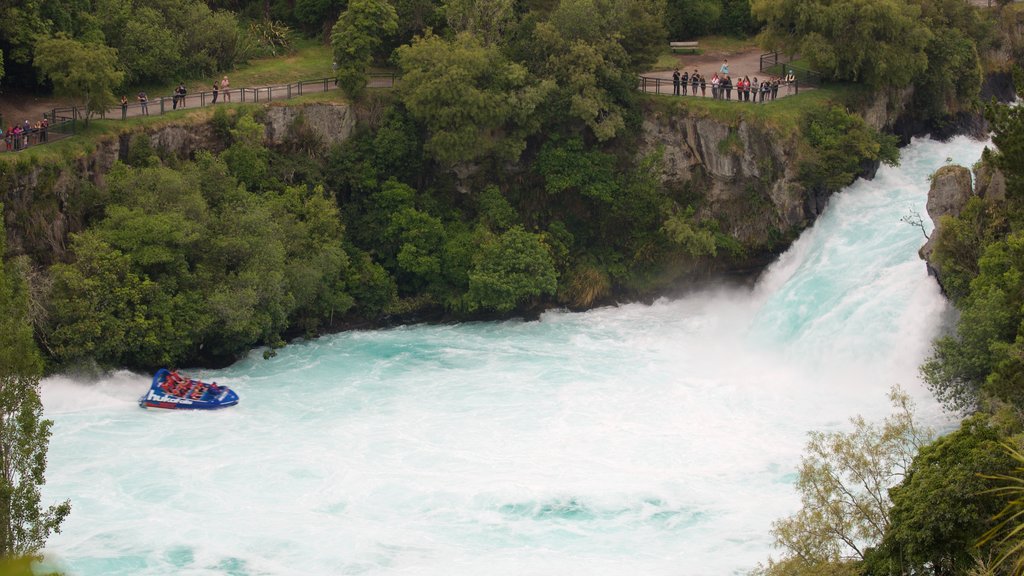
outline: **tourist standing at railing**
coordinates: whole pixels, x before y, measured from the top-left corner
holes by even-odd
[[[127,115],[128,101],[126,94],[121,96],[120,102],[122,113],[121,120],[125,120]]]
[[[680,95],[680,88],[681,76],[678,68],[676,68],[672,74],[673,86],[673,95],[678,96]]]
[[[148,97],[144,91],[140,91],[137,96],[138,101],[140,102],[142,114],[148,116]]]
[[[712,75],[711,81],[711,87],[712,95],[713,99],[719,99],[719,89],[720,79],[717,72]]]
[[[212,104],[216,104],[218,99],[219,91],[219,86],[216,80],[213,84],[212,89]]]
[[[231,102],[230,85],[229,80],[227,75],[224,75],[220,83],[220,89],[223,94],[225,102]]]
[[[40,122],[40,141],[44,143],[48,142],[48,133],[49,121],[45,114],[43,118]]]
[[[752,80],[750,86],[750,101],[756,104],[759,90],[759,82],[756,76]]]
[[[780,84],[780,79],[776,77],[772,79],[771,90],[771,100],[774,101],[777,96]]]
[[[23,130],[22,134],[23,140],[23,147],[26,148],[28,147],[30,143],[29,141],[30,135],[32,131],[32,126],[30,122],[26,119],[23,124]]]
[[[685,96],[687,94],[689,83],[689,77],[688,73],[684,71],[682,74],[680,83],[681,85],[681,95]]]
[[[696,96],[699,80],[699,75],[696,67],[691,77],[692,95]]]

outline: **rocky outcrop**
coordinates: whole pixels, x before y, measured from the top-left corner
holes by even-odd
[[[1007,185],[1005,175],[998,169],[991,166],[987,162],[982,162],[978,167],[976,174],[974,191],[976,195],[987,200],[996,201],[1001,201],[1006,199],[1006,193]]]
[[[268,108],[266,114],[266,135],[269,142],[276,145],[284,143],[289,136],[294,136],[300,129],[307,129],[323,143],[329,146],[349,138],[355,130],[356,124],[355,115],[348,104],[323,103],[313,103],[301,105],[273,105]]]
[[[956,165],[948,165],[942,167],[932,175],[931,184],[928,194],[926,208],[928,215],[936,225],[924,246],[919,251],[919,256],[925,260],[930,275],[935,276],[941,287],[942,284],[942,272],[941,265],[932,257],[934,250],[935,243],[942,233],[942,216],[958,216],[974,192],[972,185],[972,178],[970,170],[962,166]]]
[[[697,207],[697,218],[718,220],[722,231],[749,247],[768,249],[779,235],[802,229],[811,223],[822,207],[796,180],[796,140],[781,137],[778,133],[742,119],[732,125],[711,118],[690,116],[682,110],[669,113],[651,111],[645,116],[639,154],[660,151],[663,160],[660,178],[669,190],[681,191],[700,198]]]
[[[972,194],[972,178],[970,170],[962,166],[956,165],[947,165],[940,168],[933,174],[926,204],[926,209],[932,220],[937,222],[942,216],[948,215],[957,216],[963,208]]]

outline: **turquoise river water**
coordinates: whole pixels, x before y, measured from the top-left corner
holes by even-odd
[[[899,220],[912,209],[924,216],[928,174],[949,160],[968,165],[979,159],[983,144],[960,137],[947,143],[919,140],[904,150],[901,168],[882,168],[874,181],[858,183],[833,198],[824,215],[751,287],[722,287],[648,305],[631,304],[579,313],[548,312],[538,320],[425,326],[345,333],[287,346],[275,359],[263,360],[259,351],[227,369],[189,372],[234,387],[242,397],[239,406],[211,414],[142,410],[136,403],[150,377],[122,371],[90,384],[56,376],[42,383],[46,416],[55,421],[44,502],[70,498],[74,511],[45,549],[48,558],[73,576],[266,575],[596,576],[741,575],[771,554],[770,524],[799,508],[793,483],[808,430],[844,430],[853,414],[878,419],[890,412],[885,392],[896,383],[911,393],[925,418],[938,423],[944,418],[917,377],[917,368],[950,315],[947,305],[917,255],[923,233]]]

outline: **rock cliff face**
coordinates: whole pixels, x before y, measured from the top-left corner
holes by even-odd
[[[682,112],[665,113],[651,112],[644,118],[641,154],[660,151],[663,158],[662,182],[670,189],[685,191],[689,196],[698,198],[697,218],[717,220],[722,230],[747,246],[772,250],[772,244],[780,235],[787,236],[808,226],[824,206],[824,199],[808,191],[796,179],[796,140],[782,137],[777,133],[743,120],[732,126],[712,119],[689,116]]]
[[[128,131],[99,141],[92,152],[67,161],[65,165],[43,164],[26,161],[0,162],[0,202],[4,204],[3,216],[7,233],[8,254],[29,254],[36,262],[47,264],[64,259],[69,234],[82,230],[87,218],[98,211],[91,198],[91,190],[102,181],[116,161],[126,159],[132,138],[141,133],[147,137],[151,146],[165,155],[184,159],[194,157],[198,150],[220,151],[225,145],[209,122],[199,121],[137,131]],[[296,106],[268,105],[265,116],[266,138],[269,144],[280,144],[294,133],[294,127],[302,125],[327,145],[349,138],[356,127],[354,115],[347,104],[316,103]]]
[[[289,131],[301,124],[309,129],[324,143],[329,146],[349,138],[355,130],[356,118],[349,105],[344,104],[319,103],[298,106],[274,105],[268,107],[266,116],[267,138],[272,144],[281,144],[289,135]]]

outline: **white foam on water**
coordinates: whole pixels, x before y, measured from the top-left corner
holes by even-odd
[[[826,212],[763,277],[754,290],[724,287],[650,305],[632,304],[580,313],[548,312],[537,322],[474,323],[346,333],[289,346],[269,361],[257,353],[227,369],[189,372],[234,387],[242,397],[238,407],[211,413],[141,410],[136,404],[150,377],[121,371],[92,384],[54,376],[42,384],[46,415],[55,421],[45,498],[72,500],[73,512],[45,551],[72,575],[346,574],[459,576],[548,575],[741,575],[771,552],[770,524],[800,505],[792,485],[808,430],[843,429],[855,413],[878,419],[890,412],[885,392],[895,383],[906,388],[935,422],[942,417],[916,376],[948,308],[915,253],[923,240],[920,231],[899,221],[909,208],[923,215],[928,175],[948,156],[968,165],[979,157],[982,144],[960,138],[947,143],[917,141],[905,150],[902,169],[883,168],[873,182],[860,182],[833,198]]]

